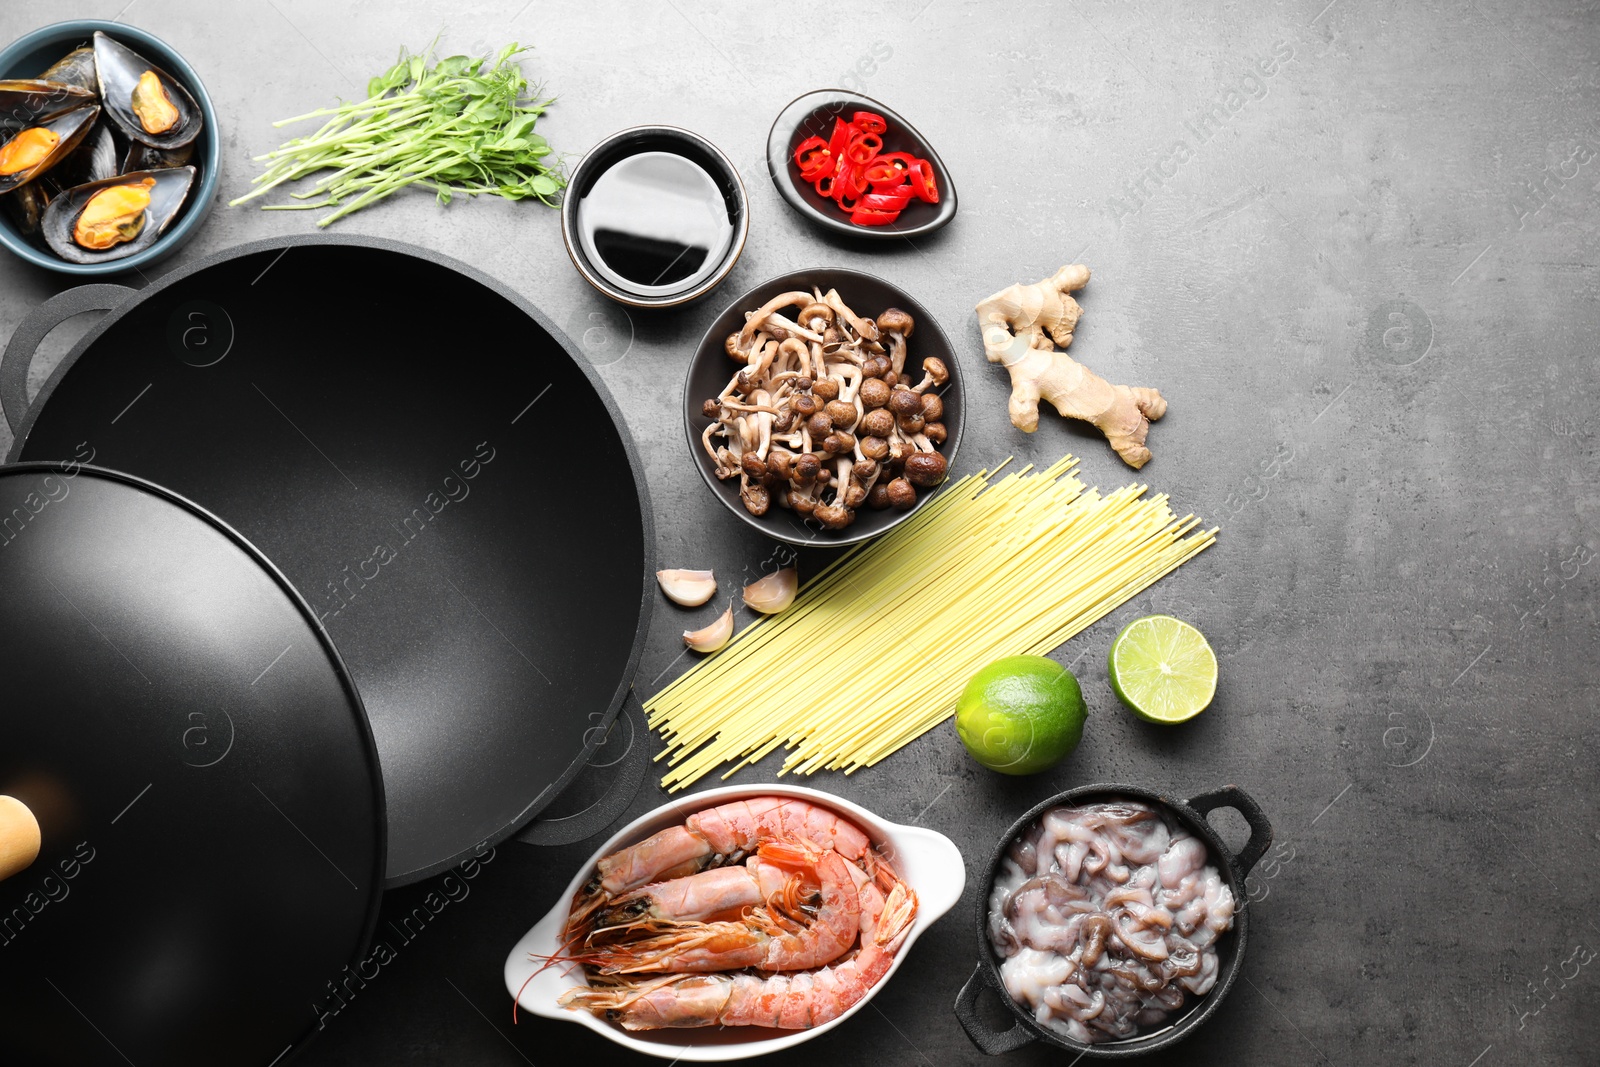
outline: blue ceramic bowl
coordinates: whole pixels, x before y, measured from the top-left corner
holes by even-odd
[[[27,34],[0,51],[0,78],[33,78],[74,48],[91,42],[95,31],[103,31],[143,55],[181,81],[198,103],[206,123],[197,140],[194,161],[200,170],[187,207],[168,232],[147,249],[122,259],[96,264],[71,264],[40,248],[21,233],[8,214],[0,211],[0,244],[28,262],[46,269],[79,276],[95,276],[119,273],[157,262],[178,249],[193,236],[211,209],[218,193],[220,145],[217,118],[211,99],[195,71],[173,48],[146,31],[119,23],[102,20],[80,19],[52,24]]]

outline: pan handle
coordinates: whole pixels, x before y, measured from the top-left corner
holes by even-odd
[[[995,987],[991,974],[992,968],[984,961],[980,959],[974,972],[959,992],[953,1011],[965,1033],[980,1050],[989,1055],[1000,1055],[1022,1047],[1037,1039],[1022,1022],[1014,1022],[1010,1028],[1004,1031],[993,1030],[978,1018],[976,1007],[978,997],[984,988],[994,988],[997,995],[1009,1002],[1009,995]]]
[[[1273,829],[1259,805],[1246,792],[1234,785],[1228,785],[1217,790],[1190,799],[1186,805],[1203,816],[1218,808],[1234,808],[1245,818],[1251,830],[1251,838],[1234,858],[1241,880],[1249,873],[1270,847],[1273,839]]]
[[[26,316],[12,334],[0,359],[0,406],[14,434],[19,430],[29,405],[27,397],[27,378],[38,346],[53,329],[75,315],[91,311],[109,311],[136,291],[128,287],[106,283],[84,285],[64,291],[43,302]]]
[[[572,844],[593,836],[608,827],[626,812],[639,791],[651,763],[648,731],[643,723],[636,695],[630,689],[629,697],[614,722],[611,733],[620,733],[619,728],[625,720],[628,726],[627,749],[614,763],[619,767],[617,784],[605,796],[583,811],[558,819],[538,820],[516,835],[516,839],[529,845],[550,846]],[[609,735],[599,748],[603,751],[611,739]]]
[[[28,869],[38,857],[41,847],[41,830],[36,818],[24,803],[10,796],[0,795],[0,882]]]

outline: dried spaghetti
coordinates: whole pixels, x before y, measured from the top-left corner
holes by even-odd
[[[1041,472],[1028,467],[994,481],[988,471],[957,480],[892,532],[843,556],[805,586],[789,610],[746,627],[727,648],[687,672],[645,703],[649,724],[667,739],[665,788],[676,792],[726,763],[725,778],[783,746],[789,750],[779,773],[856,769],[874,764],[948,718],[962,686],[974,671],[1000,656],[1049,652],[1215,542],[1216,529],[1200,530],[1197,517],[1176,517],[1164,493],[1146,498],[1146,485],[1129,486],[1104,495],[1078,481],[1069,455]]]

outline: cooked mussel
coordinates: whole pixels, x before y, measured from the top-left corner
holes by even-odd
[[[9,134],[0,146],[0,193],[6,193],[33,180],[67,158],[87,136],[102,111],[98,106],[87,106],[61,114]]]
[[[43,214],[50,201],[66,189],[89,182],[113,177],[122,172],[118,160],[118,145],[109,125],[103,117],[93,124],[79,145],[37,178],[0,196],[0,204],[26,237],[39,234]],[[128,169],[156,169],[149,166]]]
[[[192,166],[123,175],[75,187],[56,196],[45,211],[41,227],[46,243],[55,254],[72,263],[95,263],[124,258],[151,246],[168,228],[181,212],[193,183],[195,170]]]
[[[93,47],[86,45],[75,49],[38,76],[40,80],[72,86],[98,94],[98,84]]]
[[[132,179],[107,184],[88,199],[73,225],[72,240],[78,247],[93,251],[104,251],[137,238],[143,232],[155,184],[155,178],[147,176],[136,180]]]
[[[101,100],[107,112],[123,133],[134,140],[162,150],[176,149],[193,142],[203,125],[200,108],[184,86],[169,74],[101,31],[94,34],[95,63]]]
[[[75,109],[95,102],[97,91],[39,79],[0,79],[0,137],[8,136]]]

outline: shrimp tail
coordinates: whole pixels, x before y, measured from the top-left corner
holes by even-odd
[[[880,945],[894,944],[894,949],[888,951],[891,956],[904,940],[917,914],[918,902],[915,892],[903,883],[896,883],[886,900],[872,938]]]
[[[576,987],[562,994],[557,1003],[569,1009],[590,1011],[630,1030],[700,1027],[718,1025],[732,992],[733,983],[721,975],[685,976],[671,975],[640,984],[606,988]]]

